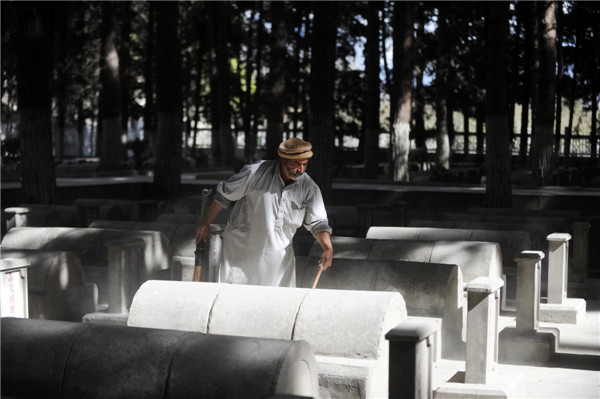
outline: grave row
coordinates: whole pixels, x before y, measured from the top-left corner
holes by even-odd
[[[466,358],[468,380],[485,381],[497,359],[497,349],[490,349],[498,346],[497,316],[488,310],[477,317],[477,321],[469,321],[470,312],[478,307],[467,305],[467,301],[488,302],[488,309],[495,309],[496,303],[500,303],[503,271],[502,251],[496,242],[429,240],[401,240],[346,237],[334,237],[334,267],[321,280],[322,287],[340,290],[365,290],[369,295],[378,291],[395,291],[405,303],[407,317],[400,321],[395,332],[388,334],[399,342],[411,341],[416,336],[434,346],[434,360],[438,349],[447,354],[453,351]],[[38,257],[43,253],[55,253],[41,258],[52,266],[45,266],[47,276],[53,275],[53,283],[64,281],[64,275],[81,292],[90,292],[88,280],[96,284],[97,309],[124,315],[127,324],[132,315],[136,298],[145,282],[158,278],[181,281],[184,277],[181,265],[190,265],[194,247],[185,231],[165,224],[161,226],[129,225],[122,228],[93,227],[89,228],[12,228],[2,240],[2,257],[6,258],[5,248],[13,247],[13,255],[24,248],[36,247]],[[541,262],[544,256],[538,253],[534,271],[527,273],[519,262],[529,265],[529,255],[516,257],[517,329],[536,337],[537,324],[544,313],[541,303]],[[567,234],[548,236],[550,267],[557,272],[548,273],[548,295],[553,292],[560,305],[567,299],[568,243],[571,237]],[[332,373],[320,373],[321,388],[328,392],[331,387],[350,386],[358,393],[377,385],[377,392],[387,388],[388,384],[377,384],[368,379],[372,372],[357,373],[363,376],[344,383],[339,382],[351,375],[356,376],[358,367],[346,359],[331,369],[346,369],[328,383],[324,378]],[[307,287],[316,272],[315,258],[319,249],[313,245],[304,256],[298,256],[297,279],[299,287]],[[469,329],[479,324],[485,323],[487,333],[483,348],[469,352],[469,343],[482,345],[481,338],[469,340]],[[29,277],[43,282],[37,266],[43,264],[30,253],[22,255],[35,267]],[[203,276],[210,281],[215,281],[219,271],[212,270],[218,265],[218,250],[216,257]],[[216,225],[206,254],[210,255],[218,247],[219,229]],[[184,250],[174,257],[178,233],[182,239]],[[178,287],[166,290],[176,301],[182,288]],[[555,315],[565,310],[559,307],[545,309],[547,314]],[[441,322],[420,324],[419,317],[434,318]],[[155,304],[146,308],[150,314],[161,315]],[[224,302],[237,308],[246,305],[231,299]],[[385,335],[393,326],[387,326],[371,336]],[[378,360],[384,367],[395,362],[395,357],[384,361]],[[261,313],[256,307],[240,314]],[[65,293],[76,295],[74,290],[66,286]],[[249,334],[244,325],[237,333]],[[76,273],[85,275],[77,284]],[[462,348],[446,344],[451,342],[462,344]],[[389,391],[397,379],[390,379]],[[81,262],[72,261],[73,253]],[[55,287],[47,292],[61,291]],[[328,320],[333,316],[326,314],[324,318]],[[211,309],[215,303],[208,301]],[[422,285],[423,279],[430,284]],[[423,333],[421,324],[428,333]],[[218,334],[218,328],[211,331]]]

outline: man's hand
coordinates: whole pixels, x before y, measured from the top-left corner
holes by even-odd
[[[207,243],[206,242],[210,232],[210,224],[205,224],[202,219],[195,227],[196,233],[196,239],[195,244],[197,245],[201,242]]]
[[[201,241],[205,243],[210,233],[210,226],[213,221],[218,214],[223,208],[219,203],[213,201],[210,206],[203,219],[197,224],[195,228],[196,232],[196,239],[195,244],[198,245]]]
[[[319,262],[319,267],[322,267],[324,271],[329,268],[332,264],[333,254],[333,249],[329,232],[320,232],[316,234],[317,240],[321,246],[323,250]]]

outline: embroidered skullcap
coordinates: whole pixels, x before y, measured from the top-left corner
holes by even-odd
[[[308,142],[298,138],[294,137],[282,142],[279,146],[278,151],[278,155],[283,158],[292,159],[307,159],[313,157],[312,145]]]

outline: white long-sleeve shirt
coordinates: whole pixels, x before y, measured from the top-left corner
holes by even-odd
[[[223,235],[223,255],[219,280],[226,283],[296,287],[295,260],[292,242],[296,230],[302,225],[314,235],[323,231],[331,232],[320,189],[312,179],[305,173],[296,181],[286,186],[281,177],[279,161],[262,161],[246,166],[239,172],[217,186],[214,200],[225,208],[235,201],[234,205]]]

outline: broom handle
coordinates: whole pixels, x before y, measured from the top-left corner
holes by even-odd
[[[316,287],[322,272],[323,272],[324,268],[324,267],[320,265],[319,268],[319,270],[314,280],[312,287],[312,289],[315,289]]]
[[[201,214],[201,218],[203,219],[206,208],[207,199],[211,192],[211,190],[206,188],[202,190]],[[201,276],[202,266],[201,261],[197,261],[194,268],[193,277],[192,281],[196,282],[200,282]],[[196,257],[200,252],[200,255],[205,248],[199,248],[199,245],[203,245],[203,243],[198,243],[196,247]]]

